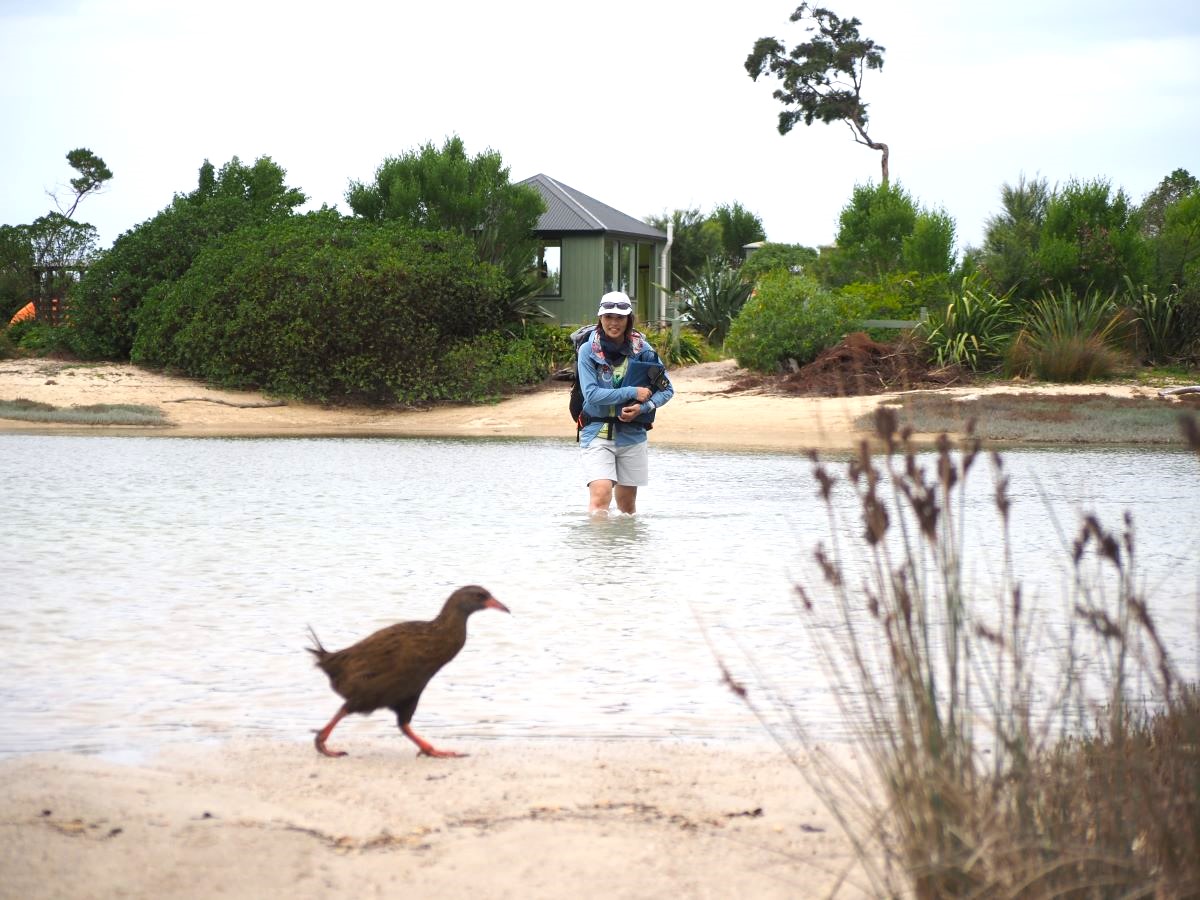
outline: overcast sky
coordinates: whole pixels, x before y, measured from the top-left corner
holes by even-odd
[[[201,163],[271,156],[316,208],[329,203],[348,213],[344,197],[349,180],[370,180],[381,160],[457,132],[472,155],[490,147],[501,153],[514,181],[541,172],[636,217],[738,201],[761,217],[770,240],[817,245],[833,240],[839,214],[857,183],[879,182],[879,155],[854,142],[845,124],[801,126],[780,137],[773,79],[750,80],[743,65],[757,37],[778,36],[789,48],[806,37],[802,24],[787,21],[796,3],[775,0],[577,3],[534,0],[417,2],[228,0],[0,0],[0,224],[26,224],[54,207],[46,191],[64,187],[73,175],[64,154],[81,145],[100,155],[116,175],[103,193],[85,200],[75,216],[98,227],[102,247],[194,188]],[[1200,4],[1192,0],[1010,0],[1005,4],[949,0],[819,0],[840,15],[861,19],[861,34],[886,47],[884,67],[865,76],[871,136],[891,146],[891,175],[925,207],[945,209],[957,222],[959,248],[979,244],[1004,184],[1039,175],[1054,183],[1103,177],[1138,201],[1176,167],[1200,176]]]

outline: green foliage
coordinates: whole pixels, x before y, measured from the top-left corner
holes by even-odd
[[[830,293],[809,276],[793,276],[784,272],[772,272],[763,277],[731,327],[724,349],[735,356],[739,365],[761,372],[776,372],[789,359],[801,365],[809,362],[825,349],[837,343],[852,326],[863,318],[861,305],[854,299]]]
[[[403,399],[411,401],[434,400],[479,402],[498,398],[515,385],[538,383],[546,378],[545,349],[534,337],[516,338],[498,331],[490,332],[456,343],[435,359],[426,385]]]
[[[1156,230],[1150,244],[1153,261],[1153,284],[1158,292],[1163,293],[1173,288],[1192,286],[1200,287],[1200,186],[1180,196],[1163,210],[1161,226]]]
[[[235,157],[217,173],[208,160],[201,166],[197,190],[185,196],[176,196],[170,205],[149,220],[120,236],[109,250],[94,261],[71,295],[70,308],[74,350],[81,358],[127,358],[135,338],[137,312],[150,290],[161,289],[184,275],[203,247],[242,226],[287,218],[306,199],[302,192],[284,185],[285,171],[266,156],[247,167]]]
[[[1043,380],[1058,382],[1081,382],[1107,377],[1124,362],[1117,346],[1123,339],[1124,318],[1113,296],[1095,290],[1078,297],[1068,289],[1058,294],[1046,294],[1032,302],[1026,313],[1023,326],[1010,346],[1006,360],[1008,371],[1023,375],[1034,375]]]
[[[901,240],[901,260],[902,268],[925,275],[948,275],[954,267],[956,227],[954,221],[944,210],[922,211],[917,213],[911,232]]]
[[[723,251],[719,229],[711,226],[710,221],[698,208],[688,209],[677,209],[668,214],[647,217],[645,221],[652,226],[664,232],[668,231],[668,223],[673,227],[673,241],[670,252],[671,264],[671,274],[670,289],[673,293],[685,284],[687,272],[700,270],[708,259],[720,257]]]
[[[730,261],[740,262],[743,258],[745,245],[765,240],[766,236],[761,219],[738,202],[717,206],[709,218],[719,229],[722,247],[725,258]]]
[[[1122,289],[1125,276],[1137,283],[1144,282],[1149,272],[1150,255],[1135,212],[1123,190],[1112,193],[1108,181],[1098,179],[1087,182],[1072,180],[1048,202],[1035,259],[1039,287],[1048,290],[1069,290],[1077,295],[1090,291],[1112,292]]]
[[[448,137],[440,149],[429,142],[398,157],[389,157],[378,167],[373,183],[352,182],[345,198],[355,214],[373,222],[396,220],[416,229],[454,231],[475,240],[479,260],[500,266],[509,277],[518,277],[536,256],[538,244],[532,233],[546,205],[535,188],[509,183],[509,169],[498,152],[489,149],[469,159],[460,136]]]
[[[682,300],[678,308],[688,325],[696,329],[715,346],[720,347],[724,342],[731,324],[743,307],[754,285],[742,278],[739,270],[728,265],[709,260],[697,273],[688,272],[689,280],[681,290]]]
[[[1135,339],[1139,361],[1146,363],[1163,363],[1177,357],[1177,350],[1183,350],[1183,342],[1176,326],[1176,316],[1179,300],[1178,292],[1169,293],[1161,297],[1144,286],[1137,288],[1127,279],[1127,288],[1124,300],[1125,306],[1131,315],[1135,331]]]
[[[1161,181],[1158,186],[1145,197],[1139,211],[1139,215],[1143,235],[1152,239],[1158,236],[1165,225],[1167,210],[1185,197],[1196,194],[1200,189],[1200,182],[1185,169],[1180,168],[1175,170]]]
[[[778,132],[785,135],[801,120],[807,126],[818,120],[827,123],[843,120],[850,126],[857,142],[881,151],[882,184],[888,183],[888,154],[886,146],[869,138],[867,104],[861,97],[863,77],[868,70],[882,70],[885,48],[859,35],[857,18],[842,19],[829,10],[802,3],[789,18],[792,23],[807,18],[813,22],[806,30],[818,32],[813,38],[788,50],[776,37],[759,38],[745,62],[745,68],[753,80],[768,72],[782,83],[772,94],[785,108],[778,117]]]
[[[881,280],[894,273],[911,271],[924,275],[948,275],[953,267],[955,226],[952,219],[942,211],[931,212],[921,209],[899,183],[891,185],[856,185],[851,199],[842,210],[835,248],[821,253],[815,269],[823,282],[833,286]]]
[[[795,270],[797,274],[808,270],[819,257],[815,249],[797,244],[768,242],[752,252],[739,269],[746,280],[753,281],[774,270]]]
[[[958,364],[977,372],[996,368],[1003,358],[1006,350],[1014,335],[1019,318],[1007,295],[998,296],[985,290],[977,291],[965,286],[960,295],[944,308],[931,314],[923,336],[935,362],[940,366]]]
[[[531,321],[526,323],[518,330],[509,329],[506,333],[511,337],[529,342],[536,357],[538,370],[542,377],[574,364],[576,357],[575,348],[569,335],[575,328],[562,326],[547,322]]]
[[[6,325],[13,314],[37,296],[38,283],[34,273],[33,249],[25,226],[0,225],[0,327]]]
[[[490,361],[457,376],[443,362],[448,353],[461,361],[462,345],[499,328],[504,318],[501,300],[506,282],[499,270],[478,260],[471,242],[453,233],[414,231],[399,222],[376,223],[347,219],[325,210],[244,228],[202,250],[185,276],[149,292],[138,314],[138,330],[132,353],[134,361],[178,368],[188,374],[228,386],[254,386],[279,394],[324,400],[352,399],[411,402],[464,398],[460,392],[477,389],[491,394],[491,385],[527,365],[521,358],[503,358],[489,338],[480,347]]]
[[[33,319],[26,319],[9,326],[7,330],[8,339],[15,348],[34,355],[71,354],[71,334],[67,327]]]
[[[103,187],[104,183],[113,178],[113,172],[108,168],[103,159],[86,148],[77,148],[65,155],[69,165],[80,174],[69,182],[73,192],[73,198],[70,206],[63,214],[65,218],[71,218],[82,199],[89,193],[98,193]]]
[[[659,327],[655,326],[640,329],[644,335],[654,348],[665,365],[669,368],[707,361],[714,361],[719,357],[696,332],[685,328]]]
[[[1049,201],[1052,195],[1045,178],[1027,181],[1022,173],[1016,186],[1003,185],[1001,192],[1003,212],[987,219],[984,242],[977,265],[994,293],[1009,295],[1022,288],[1027,291],[1037,281],[1035,259]]]
[[[837,293],[849,298],[862,309],[864,319],[920,320],[922,308],[927,311],[943,309],[952,298],[949,290],[948,279],[944,276],[922,276],[915,272],[897,272],[873,282],[856,282],[837,289]]]

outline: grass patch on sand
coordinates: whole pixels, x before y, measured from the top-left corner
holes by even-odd
[[[970,421],[974,420],[976,436],[987,441],[1049,443],[1128,444],[1182,444],[1179,422],[1181,414],[1200,408],[1200,395],[1183,395],[1197,398],[1178,403],[1163,400],[1120,397],[1108,395],[1056,395],[1005,393],[956,397],[945,393],[913,393],[885,403],[897,413],[901,429],[910,428],[917,434],[965,434]],[[868,430],[873,429],[874,415],[870,413],[856,419],[857,427]]]
[[[133,404],[99,404],[65,407],[57,407],[50,404],[19,398],[13,400],[0,400],[0,418],[42,423],[77,425],[165,426],[171,424],[164,413],[156,407]]]

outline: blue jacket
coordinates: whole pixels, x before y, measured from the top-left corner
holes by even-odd
[[[577,355],[577,375],[584,402],[583,412],[592,418],[618,417],[621,407],[636,402],[637,389],[633,386],[612,387],[613,372],[600,343],[600,330],[595,326],[586,326],[573,334],[573,338],[588,329],[592,329],[592,335],[580,343]],[[644,442],[647,438],[645,426],[635,423],[618,422],[615,426],[615,442],[618,447]],[[631,336],[633,354],[629,359],[665,368],[656,352],[640,333],[634,331]],[[656,409],[669,401],[674,395],[673,386],[666,380],[665,388],[657,389],[651,384],[653,392],[649,399]],[[604,425],[604,421],[593,421],[583,428],[580,434],[580,445],[587,447]]]

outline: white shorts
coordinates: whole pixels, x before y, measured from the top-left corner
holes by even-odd
[[[648,441],[617,447],[611,439],[594,438],[582,451],[583,469],[587,485],[597,480],[608,480],[624,486],[645,486],[648,482]]]

